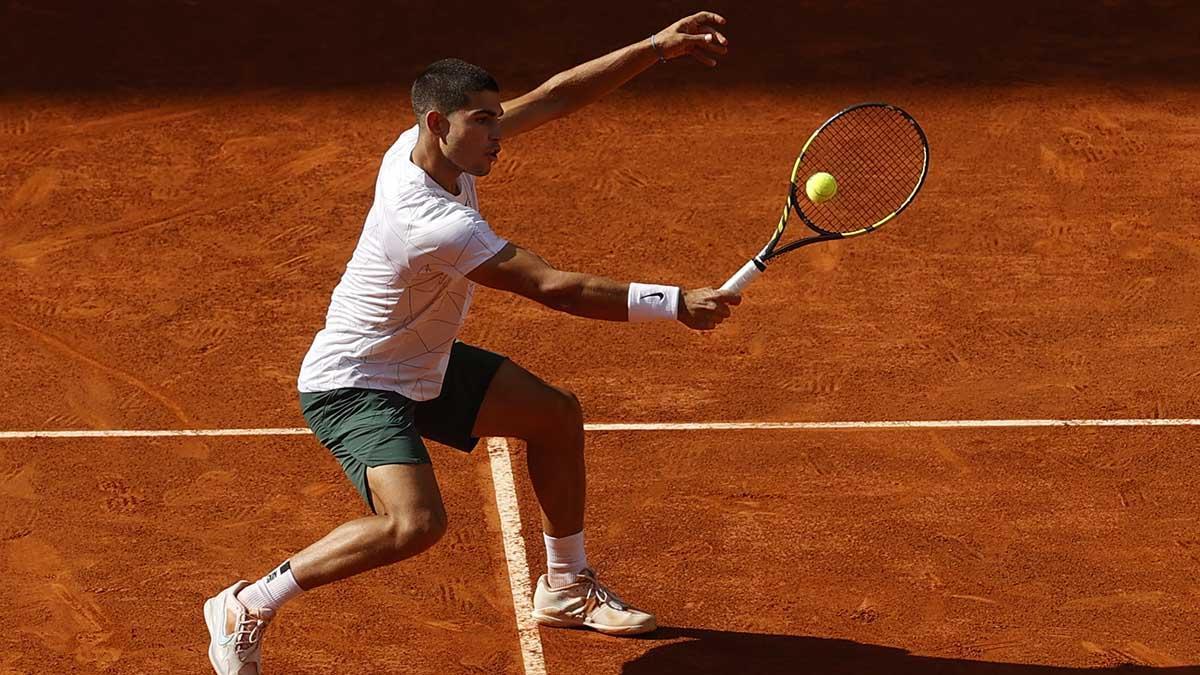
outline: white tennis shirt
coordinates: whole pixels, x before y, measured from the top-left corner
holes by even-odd
[[[403,133],[385,154],[376,183],[375,197],[353,255],[332,295],[324,329],[317,333],[302,365],[297,383],[300,392],[316,392],[349,387],[390,390],[417,401],[435,398],[440,392],[452,345],[471,303],[475,285],[464,276],[500,251],[507,242],[495,235],[479,212],[474,177],[464,173],[459,177],[457,197],[446,191],[410,159],[419,132],[415,126]]]

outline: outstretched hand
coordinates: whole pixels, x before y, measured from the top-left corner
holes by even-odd
[[[728,53],[728,40],[717,30],[716,26],[724,25],[726,21],[723,17],[713,12],[703,11],[680,20],[655,34],[655,41],[663,57],[668,60],[687,55],[703,64],[712,67],[717,65],[717,57]]]
[[[740,304],[741,300],[740,294],[708,288],[683,291],[681,302],[678,309],[678,319],[690,328],[697,330],[711,330],[731,315],[731,307]]]

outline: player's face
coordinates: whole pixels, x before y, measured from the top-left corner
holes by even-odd
[[[500,151],[500,117],[503,113],[499,93],[486,90],[469,94],[467,106],[449,115],[450,129],[444,141],[444,155],[462,171],[475,176],[487,176]]]

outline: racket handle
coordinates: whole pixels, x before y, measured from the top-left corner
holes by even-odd
[[[753,257],[718,290],[724,292],[730,292],[739,293],[751,282],[759,276],[766,268],[765,264]]]

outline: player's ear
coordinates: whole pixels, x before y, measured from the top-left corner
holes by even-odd
[[[427,129],[436,136],[444,139],[449,132],[450,125],[448,117],[436,110],[430,110],[425,115],[425,124]]]

